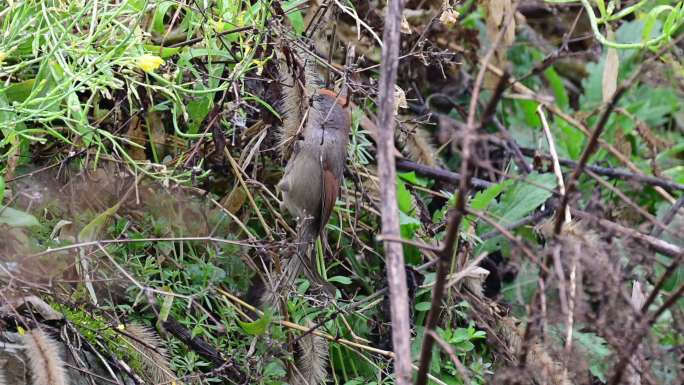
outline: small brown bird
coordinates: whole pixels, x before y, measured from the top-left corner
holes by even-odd
[[[341,187],[347,155],[348,136],[350,131],[351,117],[345,98],[328,89],[321,89],[314,97],[304,128],[298,140],[294,144],[293,153],[287,165],[282,179],[276,187],[284,194],[281,209],[289,211],[298,221],[297,253],[308,278],[320,284],[324,283],[315,271],[315,258],[306,256],[309,244],[323,231],[330,217]],[[289,281],[293,280],[300,271],[294,268],[286,275]]]

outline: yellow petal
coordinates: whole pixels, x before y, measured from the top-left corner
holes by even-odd
[[[142,55],[136,59],[136,65],[141,69],[146,72],[152,72],[158,68],[163,64],[164,64],[164,60],[158,56],[154,55]]]

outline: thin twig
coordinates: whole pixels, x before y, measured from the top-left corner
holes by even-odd
[[[395,242],[414,246],[420,249],[429,250],[429,251],[438,252],[442,250],[442,248],[437,246],[432,245],[417,241],[406,239],[399,237],[383,234],[376,237],[377,240],[383,242]]]
[[[621,97],[625,92],[637,78],[641,71],[637,71],[628,81],[620,86],[611,97],[609,102],[601,116],[594,130],[591,135],[578,163],[569,179],[566,194],[562,195],[554,227],[554,233],[557,235],[561,233],[565,215],[564,214],[569,202],[569,197],[577,188],[578,180],[590,158],[597,148],[600,137],[607,124],[609,118]]]
[[[417,163],[404,159],[396,159],[396,167],[401,170],[408,171],[414,171],[419,175],[446,182],[456,184],[460,183],[462,177],[460,174],[436,167],[433,167]],[[490,187],[493,183],[477,178],[471,178],[471,185],[476,188],[483,189]]]
[[[637,204],[624,193],[607,182],[602,179],[602,178],[586,168],[585,172],[591,177],[604,187],[609,190],[613,193],[617,195],[620,199],[649,221],[655,226],[662,230],[667,230],[665,231],[671,232],[663,223],[643,208]]]
[[[129,239],[131,238],[98,240],[78,243],[61,247],[49,248],[41,252],[22,257],[28,259],[35,258],[57,252],[87,247],[96,245],[136,243],[145,242],[176,242],[197,241],[201,241],[230,244],[247,247],[261,248],[265,246],[248,241],[231,240],[214,237],[204,236],[198,237],[170,237],[166,238],[162,237]]]
[[[562,171],[558,159],[555,143],[548,124],[546,117],[543,110],[543,106],[540,104],[537,109],[537,112],[540,117],[544,133],[546,137],[548,144],[553,166],[553,170],[558,182],[560,195],[564,198],[566,191]],[[566,206],[564,214],[565,216],[565,223],[571,222],[571,216],[569,208]]]
[[[621,169],[597,166],[595,165],[586,165],[585,168],[599,175],[615,179],[627,180],[636,182],[641,184],[645,184],[655,186],[669,190],[679,190],[684,191],[684,184],[681,184],[661,178],[645,175],[642,173],[634,173]],[[531,157],[538,156],[545,159],[551,159],[550,155],[542,153],[536,150],[528,148],[521,148],[522,153],[526,156]],[[559,158],[559,163],[564,166],[573,167],[577,167],[577,162],[567,159]]]
[[[675,217],[678,212],[684,205],[684,194],[682,194],[676,202],[672,205],[668,211],[663,217],[661,222],[666,226],[670,224]],[[653,225],[655,226],[651,232],[651,236],[658,237],[662,232],[661,227]]]
[[[623,226],[605,219],[598,218],[591,214],[583,211],[572,209],[573,215],[592,221],[596,221],[597,224],[604,228],[632,238],[639,241],[652,250],[671,257],[677,257],[679,254],[684,252],[684,249],[678,246],[665,241]]]

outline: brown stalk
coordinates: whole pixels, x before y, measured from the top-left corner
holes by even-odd
[[[394,136],[394,87],[396,82],[400,41],[400,25],[405,0],[390,0],[387,8],[384,28],[378,101],[378,121],[377,161],[382,203],[382,234],[391,237],[399,237],[399,214],[397,205]],[[384,241],[384,245],[390,300],[393,348],[395,357],[395,380],[397,385],[410,385],[412,376],[410,341],[410,327],[408,294],[402,244]]]

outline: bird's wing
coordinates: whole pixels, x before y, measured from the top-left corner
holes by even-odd
[[[330,162],[327,159],[323,161],[322,176],[323,188],[321,214],[319,232],[322,233],[330,217],[337,198],[340,186],[339,182],[333,172]]]

